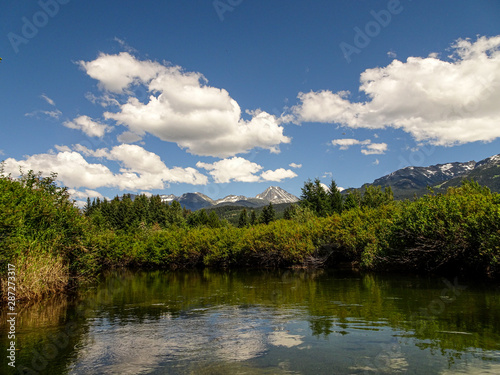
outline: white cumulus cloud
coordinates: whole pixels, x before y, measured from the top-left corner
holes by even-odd
[[[247,152],[256,147],[278,152],[280,143],[288,143],[292,140],[283,134],[284,129],[281,125],[282,119],[260,110],[246,111],[251,117],[250,121],[243,119],[241,108],[226,90],[208,86],[204,76],[196,72],[184,72],[180,66],[168,66],[152,61],[140,61],[125,51],[117,55],[100,54],[95,60],[88,62],[81,61],[80,65],[89,76],[97,80],[101,89],[109,93],[130,95],[127,102],[120,105],[117,112],[108,111],[103,114],[106,119],[114,120],[118,124],[128,127],[129,131],[139,136],[149,133],[165,141],[174,143],[193,154],[207,156],[226,157]],[[140,100],[132,95],[130,88],[135,85],[145,85],[150,95],[146,100]]]
[[[383,154],[387,151],[388,145],[385,143],[372,143],[365,146],[367,147],[361,150],[361,152],[365,155],[379,154]]]
[[[87,189],[84,191],[80,191],[73,189],[68,189],[68,192],[72,198],[76,200],[81,199],[86,199],[87,197],[92,199],[94,198],[98,198],[103,199],[104,197],[103,195],[96,191]]]
[[[59,181],[69,188],[78,189],[82,188],[95,189],[102,187],[114,187],[123,190],[141,190],[162,189],[166,183],[186,183],[198,185],[203,185],[208,182],[208,178],[195,169],[178,167],[168,168],[161,160],[159,156],[136,145],[123,144],[110,149],[91,150],[82,145],[75,145],[72,152],[64,146],[57,146],[58,153],[37,154],[29,156],[23,160],[18,160],[11,158],[5,160],[5,171],[15,176],[19,174],[19,166],[24,171],[32,170],[41,171],[45,176],[53,172],[57,173]],[[121,167],[118,173],[113,173],[106,165],[91,163],[86,160],[84,156],[88,157],[101,158],[117,162]]]
[[[475,41],[460,39],[452,45],[453,52],[446,61],[439,59],[437,54],[431,54],[426,58],[410,57],[404,62],[395,60],[385,67],[364,70],[360,78],[360,91],[366,94],[368,100],[361,102],[354,102],[349,99],[350,93],[345,91],[335,93],[327,90],[317,92],[301,93],[297,96],[301,103],[291,109],[296,122],[313,122],[336,123],[353,128],[365,128],[378,129],[386,127],[399,128],[409,133],[418,141],[424,141],[437,145],[449,146],[477,141],[492,141],[500,136],[500,107],[497,102],[500,95],[500,36],[480,37]],[[368,151],[376,149],[372,146]]]
[[[213,178],[216,183],[227,183],[232,181],[241,182],[280,181],[287,178],[293,178],[297,176],[293,171],[282,168],[273,171],[269,170],[263,172],[259,175],[263,168],[261,165],[240,157],[232,157],[234,158],[220,160],[211,164],[209,163],[197,162],[196,167],[206,169]]]
[[[65,127],[82,131],[82,132],[91,137],[98,137],[100,138],[104,136],[106,132],[112,131],[112,127],[108,126],[109,125],[102,124],[94,120],[87,116],[80,116],[71,121],[65,121],[63,124]]]
[[[285,170],[284,168],[280,168],[273,171],[272,170],[268,170],[264,172],[261,174],[261,178],[267,181],[274,181],[279,182],[283,180],[284,179],[297,177],[297,174],[291,170]]]
[[[207,163],[199,162],[195,165],[199,168],[203,168],[209,171],[209,173],[213,178],[216,183],[226,183],[231,181],[246,182],[258,182],[260,177],[254,174],[258,172],[264,167],[240,157],[232,157],[234,158],[221,160],[211,164]]]

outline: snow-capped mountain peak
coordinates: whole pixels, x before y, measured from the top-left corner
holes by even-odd
[[[179,202],[184,207],[192,210],[196,210],[221,204],[229,204],[236,203],[237,205],[245,201],[255,207],[266,205],[270,202],[275,204],[286,203],[293,203],[298,201],[299,199],[293,195],[278,187],[271,186],[262,193],[257,195],[255,198],[251,198],[241,195],[229,195],[223,198],[216,200],[214,200],[204,194],[198,192],[192,193],[185,193],[180,196],[176,196],[172,194],[168,195],[160,195],[161,200],[164,202],[170,203],[175,200]]]
[[[299,199],[295,196],[287,192],[281,188],[275,186],[271,186],[262,193],[258,195],[254,198],[266,200],[273,203],[277,204],[282,203],[293,203],[298,201]]]
[[[489,184],[491,188],[495,189],[496,183],[495,177],[500,175],[500,154],[486,158],[478,162],[473,161],[463,162],[456,162],[433,165],[426,167],[407,167],[396,171],[375,180],[372,185],[389,186],[400,191],[395,195],[403,196],[407,196],[407,192],[418,190],[425,191],[427,186],[436,187],[449,186],[448,182],[455,179],[472,178],[483,184]]]
[[[215,203],[215,204],[226,203],[233,203],[241,200],[245,200],[248,198],[242,195],[229,195],[221,199],[216,200]]]

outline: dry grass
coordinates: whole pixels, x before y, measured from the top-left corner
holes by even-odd
[[[61,256],[55,256],[47,252],[31,251],[26,255],[18,257],[12,262],[15,266],[16,277],[16,300],[36,300],[48,295],[59,293],[65,289],[69,281],[69,277],[68,266],[64,264]],[[8,287],[7,280],[2,279],[2,296],[6,299]]]

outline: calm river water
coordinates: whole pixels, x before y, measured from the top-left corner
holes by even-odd
[[[489,286],[454,279],[365,274],[342,271],[221,271],[201,270],[197,271],[160,271],[142,272],[118,271],[108,274],[97,286],[81,292],[78,297],[52,299],[31,306],[18,307],[16,330],[16,371],[10,371],[4,349],[0,363],[0,373],[45,374],[201,374],[312,374],[500,374],[500,290],[497,285]],[[7,348],[6,312],[2,311],[0,331],[2,348]]]

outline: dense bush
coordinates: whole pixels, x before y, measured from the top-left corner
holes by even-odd
[[[30,171],[18,180],[0,175],[0,263],[1,277],[4,281],[8,263],[15,264],[17,271],[18,298],[30,298],[65,289],[75,281],[86,280],[98,274],[102,268],[121,266],[150,267],[284,267],[318,265],[331,255],[330,261],[348,261],[366,269],[390,269],[458,273],[476,276],[498,277],[500,260],[500,196],[473,182],[466,182],[461,188],[450,188],[446,194],[430,194],[413,201],[393,202],[390,190],[367,189],[363,195],[350,194],[343,200],[340,214],[336,208],[328,215],[311,204],[295,205],[288,209],[283,219],[257,224],[254,211],[249,220],[245,211],[238,228],[218,219],[214,212],[209,215],[203,210],[193,213],[183,210],[178,203],[165,204],[157,197],[144,197],[88,202],[84,215],[71,201],[66,190],[55,185],[55,176],[44,178]],[[339,208],[339,196],[333,195],[331,201]],[[314,183],[307,192],[319,191]]]
[[[4,278],[8,263],[15,265],[18,289],[17,293],[18,297],[34,298],[68,286],[74,281],[95,274],[99,269],[99,261],[83,246],[84,236],[89,227],[88,222],[73,204],[65,188],[60,188],[55,185],[55,175],[44,178],[30,171],[19,179],[13,179],[0,173],[0,269]]]
[[[492,194],[488,188],[479,186],[476,182],[467,181],[460,188],[450,188],[446,194],[428,195],[411,203],[407,203],[394,223],[386,252],[388,260],[420,270],[429,271],[436,271],[440,270],[482,275],[486,274],[493,275],[498,272],[498,267],[500,259],[500,195]]]

